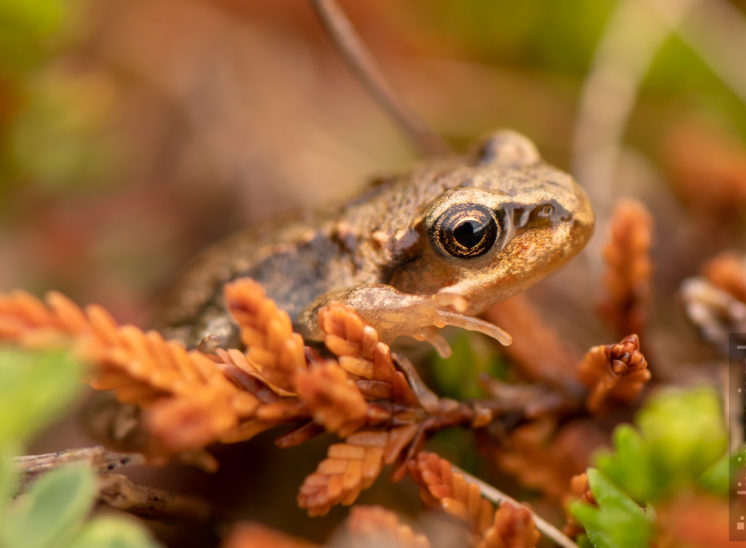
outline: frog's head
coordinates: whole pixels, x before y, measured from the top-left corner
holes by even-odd
[[[533,143],[521,135],[511,131],[501,131],[490,135],[475,146],[460,163],[446,172],[439,170],[437,177],[443,191],[426,206],[415,227],[420,236],[417,257],[402,269],[393,284],[406,291],[457,294],[468,302],[467,313],[477,313],[491,304],[504,299],[534,283],[578,253],[586,244],[593,232],[594,216],[588,199],[582,188],[567,174],[542,161]]]

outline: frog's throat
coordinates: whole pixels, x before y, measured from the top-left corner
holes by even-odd
[[[442,326],[450,325],[463,328],[472,331],[476,331],[484,334],[494,339],[504,346],[508,346],[512,344],[512,336],[500,327],[475,317],[446,310],[438,309],[436,314],[438,318],[443,324]]]

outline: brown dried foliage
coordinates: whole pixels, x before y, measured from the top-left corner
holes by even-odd
[[[647,209],[641,202],[627,199],[619,202],[614,211],[610,224],[610,238],[604,249],[603,254],[606,265],[604,281],[606,296],[600,305],[600,312],[620,337],[630,333],[642,333],[645,327],[650,300],[651,286],[650,281],[651,271],[650,252],[653,224],[652,217]]]
[[[502,349],[515,363],[524,377],[530,380],[541,381],[551,386],[564,388],[573,381],[579,353],[560,337],[559,333],[545,322],[536,308],[524,295],[518,295],[492,307],[486,314],[487,319],[500,326],[513,335],[513,344]]]
[[[276,307],[259,285],[250,280],[239,280],[226,286],[226,302],[240,327],[243,340],[250,346],[245,353],[237,349],[217,349],[214,354],[185,350],[180,344],[131,326],[118,326],[102,308],[91,306],[84,312],[59,294],[52,294],[47,305],[24,293],[0,298],[0,337],[26,345],[60,343],[71,346],[92,365],[90,382],[95,389],[115,391],[121,401],[139,404],[145,409],[143,425],[149,442],[139,450],[161,459],[177,453],[200,449],[213,442],[235,443],[282,423],[299,423],[299,427],[277,441],[284,448],[304,441],[324,430],[335,432],[346,441],[331,446],[328,456],[302,486],[298,501],[313,514],[325,514],[334,503],[351,504],[362,489],[369,487],[385,465],[401,461],[394,471],[395,479],[404,475],[406,460],[418,452],[427,432],[463,424],[484,427],[495,418],[490,408],[444,400],[426,412],[404,374],[396,368],[389,346],[379,340],[377,331],[363,323],[354,311],[336,302],[320,312],[320,322],[327,346],[339,359],[323,361],[315,352],[305,349],[299,336],[292,331],[287,314]]]
[[[720,222],[729,218],[736,218],[746,205],[746,150],[742,144],[714,129],[698,122],[688,122],[675,128],[669,135],[666,141],[666,163],[679,192],[689,206],[695,213],[704,214],[716,218]]]
[[[378,506],[355,506],[350,511],[347,521],[347,528],[352,538],[353,546],[370,547],[417,548],[430,548],[430,542],[424,535],[415,533],[410,526],[402,522],[396,514]]]
[[[703,266],[702,271],[703,276],[712,284],[716,287],[728,293],[740,301],[746,303],[746,265],[742,257],[733,252],[725,252],[711,259]]]
[[[265,381],[283,389],[293,391],[296,374],[306,368],[303,339],[292,330],[292,324],[286,311],[279,310],[272,299],[267,298],[262,286],[253,280],[241,279],[227,284],[224,288],[226,303],[231,314],[241,328],[241,339],[247,349],[246,356],[249,362],[257,367],[262,377]]]
[[[326,457],[302,484],[297,502],[312,515],[325,515],[334,504],[350,505],[375,481],[386,465],[394,465],[393,479],[401,478],[408,469],[422,487],[424,498],[470,525],[473,546],[533,546],[539,536],[527,509],[504,503],[496,513],[489,501],[481,496],[478,486],[452,470],[450,463],[432,454],[418,454],[428,433],[447,427],[465,425],[502,442],[497,463],[529,485],[538,486],[558,498],[566,489],[571,467],[560,456],[560,439],[551,419],[536,419],[580,407],[576,397],[552,392],[546,386],[538,392],[518,388],[510,402],[493,399],[461,402],[429,396],[427,407],[417,398],[426,392],[414,390],[386,344],[350,308],[335,302],[320,311],[320,324],[326,346],[338,358],[325,361],[293,331],[288,317],[252,280],[238,280],[226,286],[226,300],[248,350],[217,349],[214,354],[185,350],[180,344],[131,326],[119,326],[101,307],[92,306],[83,311],[59,294],[50,294],[46,304],[24,293],[0,297],[0,338],[28,346],[66,344],[92,365],[90,382],[95,389],[114,391],[121,401],[139,404],[144,410],[144,426],[149,442],[141,451],[162,459],[178,453],[199,450],[212,442],[234,443],[286,422],[299,426],[276,442],[281,448],[301,443],[324,431],[334,432],[343,440],[330,446]],[[618,344],[596,347],[589,352],[571,382],[582,380],[589,390],[588,408],[596,413],[610,401],[632,400],[649,376],[635,336]],[[423,539],[382,514],[369,518],[383,520],[405,545],[425,546]],[[544,329],[560,363],[569,362],[570,354],[550,328]],[[540,371],[549,368],[546,361],[536,371],[536,379],[555,388],[562,383],[560,378]],[[502,415],[532,420],[509,433],[502,422]],[[523,322],[538,317],[528,303],[522,307]],[[547,466],[547,450],[556,455],[555,466]],[[547,401],[537,407],[531,394],[540,394]],[[520,353],[524,360],[532,359],[528,345]],[[262,532],[256,529],[239,537],[245,539]]]
[[[534,547],[538,543],[540,536],[530,511],[522,506],[517,506],[505,500],[495,513],[493,525],[484,532],[482,539],[477,544],[477,548],[523,548]]]
[[[336,504],[350,505],[356,500],[361,490],[368,488],[380,474],[384,464],[392,464],[414,437],[417,430],[415,426],[410,425],[386,431],[360,431],[347,437],[344,443],[333,444],[328,448],[327,458],[320,463],[315,472],[306,478],[298,496],[298,502],[301,507],[307,508],[310,515],[324,515]]]
[[[587,474],[584,472],[573,477],[570,484],[570,492],[565,498],[564,504],[567,517],[567,522],[562,532],[570,538],[574,538],[585,530],[569,511],[570,503],[575,500],[591,505],[596,505],[596,501],[589,484]]]
[[[698,546],[712,548],[727,548],[741,543],[733,542],[728,538],[733,522],[728,514],[737,512],[736,508],[729,508],[728,499],[700,493],[674,498],[656,509],[660,530],[656,540],[656,546],[663,548],[675,548],[683,546]]]
[[[524,486],[541,491],[552,499],[561,500],[567,493],[571,478],[587,467],[592,453],[603,439],[597,430],[587,421],[573,421],[558,429],[553,419],[548,417],[518,426],[494,451],[494,460],[500,469],[514,477]]]
[[[578,377],[589,390],[586,406],[591,413],[602,413],[615,403],[628,403],[636,399],[644,386],[651,378],[646,359],[639,349],[640,345],[638,335],[629,335],[616,344],[600,345],[591,348],[581,362],[578,368]]]
[[[154,453],[170,453],[201,448],[234,428],[241,419],[253,415],[260,401],[252,394],[242,390],[224,376],[211,358],[197,351],[188,352],[178,343],[164,340],[156,331],[144,332],[131,325],[118,326],[108,313],[99,306],[88,306],[85,311],[58,293],[49,293],[45,303],[22,291],[0,298],[0,339],[14,341],[27,346],[62,344],[70,346],[80,358],[97,365],[91,372],[90,385],[98,390],[113,390],[120,401],[139,403],[145,411],[145,422],[157,445],[148,449]]]
[[[365,395],[373,398],[390,400],[411,406],[418,406],[418,400],[402,372],[396,369],[388,345],[380,341],[376,330],[365,324],[353,310],[339,302],[333,302],[319,312],[319,322],[324,335],[324,341],[328,349],[339,357],[339,365],[353,377],[359,380],[358,385]]]
[[[259,547],[270,548],[312,548],[319,546],[304,540],[298,539],[256,523],[245,522],[235,525],[231,530],[228,536],[221,545],[224,548],[255,548]]]
[[[491,502],[482,496],[479,486],[473,482],[469,482],[464,475],[454,470],[450,462],[432,453],[421,452],[415,460],[411,461],[409,466],[412,477],[421,487],[421,496],[427,504],[438,507],[467,524],[472,532],[471,544],[480,548],[519,548],[536,546],[540,537],[530,512],[524,507],[504,501],[495,513]]]
[[[345,437],[359,428],[365,421],[367,404],[361,392],[339,365],[331,360],[315,365],[312,369],[296,374],[296,387],[299,397],[310,407],[315,421],[323,426],[327,431],[337,432],[341,437]]]

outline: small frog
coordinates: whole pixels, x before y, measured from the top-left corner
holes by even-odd
[[[260,282],[279,307],[288,312],[296,330],[308,340],[321,339],[317,318],[319,309],[333,300],[348,304],[388,342],[404,335],[431,342],[441,354],[448,355],[448,344],[434,329],[450,325],[484,333],[507,345],[511,337],[498,327],[476,317],[481,311],[535,283],[579,252],[593,233],[594,215],[585,192],[569,175],[543,162],[532,141],[515,132],[503,130],[490,134],[465,154],[427,161],[407,173],[378,182],[357,198],[334,210],[307,215],[238,234],[207,250],[187,270],[172,290],[157,324],[160,329],[188,346],[239,346],[237,331],[225,308],[222,286],[239,277],[250,277]]]

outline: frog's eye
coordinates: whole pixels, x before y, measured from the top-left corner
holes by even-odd
[[[497,240],[501,230],[493,210],[480,204],[458,204],[450,207],[439,216],[434,226],[435,245],[456,258],[471,258],[479,256],[489,251]]]

